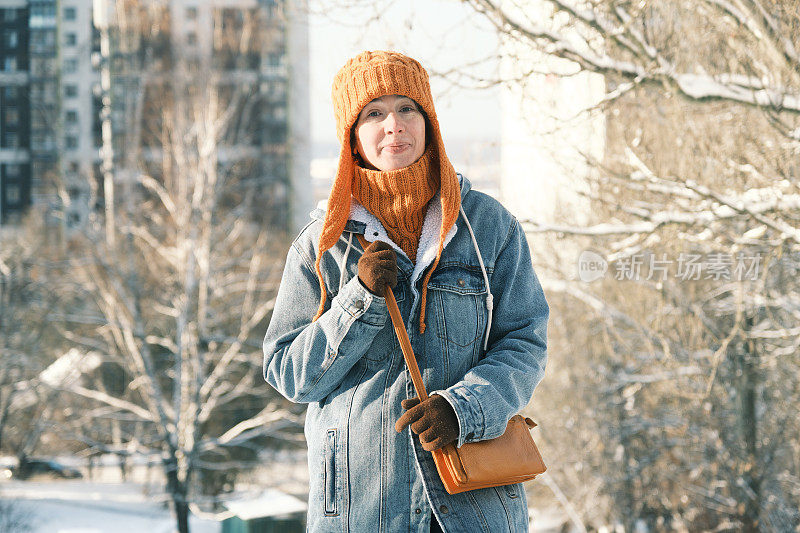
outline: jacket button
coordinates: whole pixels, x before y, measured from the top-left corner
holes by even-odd
[[[465,281],[463,279],[459,279],[457,283],[458,283],[459,286],[463,287],[465,285]]]
[[[439,509],[442,514],[447,514],[449,510],[448,509],[446,505],[441,505]]]
[[[420,508],[416,508],[415,510],[415,514],[421,514],[421,510]]]
[[[363,300],[356,300],[354,303],[354,305],[357,310],[361,310],[364,308],[364,304]]]

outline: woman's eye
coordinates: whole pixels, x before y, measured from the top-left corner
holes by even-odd
[[[368,112],[367,117],[376,117],[380,115],[380,112],[376,110],[371,110],[373,111]]]
[[[401,112],[405,112],[404,113],[416,111],[416,108],[410,105],[405,105],[401,107]]]

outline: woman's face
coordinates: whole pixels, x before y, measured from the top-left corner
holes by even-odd
[[[365,164],[371,168],[383,171],[395,170],[409,166],[421,157],[425,149],[425,120],[415,101],[405,96],[397,95],[387,95],[372,100],[362,109],[355,125],[356,147]]]

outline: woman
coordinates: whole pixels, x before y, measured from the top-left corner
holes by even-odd
[[[505,431],[508,420],[528,403],[545,370],[548,306],[531,264],[529,246],[518,221],[494,199],[471,189],[469,181],[456,173],[446,156],[426,72],[417,61],[396,52],[365,52],[348,61],[335,77],[332,94],[341,149],[337,173],[325,210],[317,209],[291,246],[264,346],[264,378],[290,401],[309,403],[305,425],[310,477],[308,531],[367,532],[431,531],[499,533],[527,531],[528,517],[525,493],[521,484],[448,495],[439,479],[430,451],[452,442],[457,446],[499,436]],[[385,287],[392,287],[430,398],[419,403],[382,295]],[[354,236],[361,234],[371,243],[363,251]]]

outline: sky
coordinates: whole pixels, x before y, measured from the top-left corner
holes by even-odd
[[[331,83],[337,71],[350,58],[364,50],[396,50],[417,59],[430,73],[434,102],[446,145],[449,140],[498,140],[500,133],[500,105],[498,90],[461,89],[433,73],[458,67],[461,72],[483,73],[496,71],[496,62],[484,60],[497,54],[498,42],[490,26],[469,8],[455,0],[404,0],[400,2],[381,1],[370,3],[357,0],[347,1],[355,7],[330,7],[345,4],[343,0],[312,0],[309,21],[312,142],[317,143],[336,143],[335,126],[330,95]],[[480,61],[479,66],[467,68],[463,66]]]

